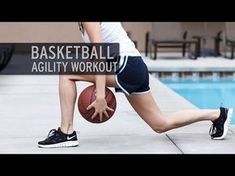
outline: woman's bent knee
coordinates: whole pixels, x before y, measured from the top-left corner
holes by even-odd
[[[67,75],[59,75],[59,81],[65,82],[63,81],[69,81],[70,79],[71,78]]]
[[[154,131],[160,134],[169,130],[167,120],[165,121],[160,124],[156,124],[150,127],[154,130]]]

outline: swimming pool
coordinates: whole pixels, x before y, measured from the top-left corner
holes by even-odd
[[[200,108],[217,108],[221,106],[223,106],[235,108],[235,79],[233,78],[179,78],[161,78],[160,80],[169,87],[189,101],[195,105]],[[235,115],[234,115],[231,123],[235,125]]]

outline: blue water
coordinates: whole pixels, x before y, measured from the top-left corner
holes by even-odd
[[[169,87],[189,101],[193,104],[200,108],[217,108],[221,106],[231,107],[235,109],[235,79],[231,78],[218,78],[214,79],[204,78],[199,78],[195,79],[189,78],[162,78],[161,81]],[[235,115],[234,115],[232,120],[232,124],[235,124]]]

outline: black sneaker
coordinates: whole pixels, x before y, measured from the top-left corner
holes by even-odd
[[[209,134],[211,135],[211,139],[218,140],[224,139],[224,138],[226,135],[228,130],[228,126],[232,118],[233,113],[233,109],[232,108],[230,109],[225,108],[221,107],[220,110],[220,114],[219,118],[214,121],[211,122],[213,123],[210,129]]]
[[[78,140],[77,135],[75,131],[71,134],[66,134],[61,131],[59,127],[58,130],[54,129],[50,130],[50,131],[46,139],[42,141],[38,142],[38,147],[45,148],[50,148],[67,147],[73,147],[78,146]]]

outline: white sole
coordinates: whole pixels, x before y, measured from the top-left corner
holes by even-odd
[[[42,145],[38,144],[38,147],[43,148],[56,148],[71,147],[75,147],[79,145],[78,139],[77,141],[68,141],[55,144],[47,145]]]
[[[224,132],[222,136],[220,137],[211,138],[214,140],[220,140],[224,139],[224,138],[226,135],[228,131],[228,128],[232,118],[233,114],[233,108],[230,108],[228,111],[227,118],[224,124]]]

